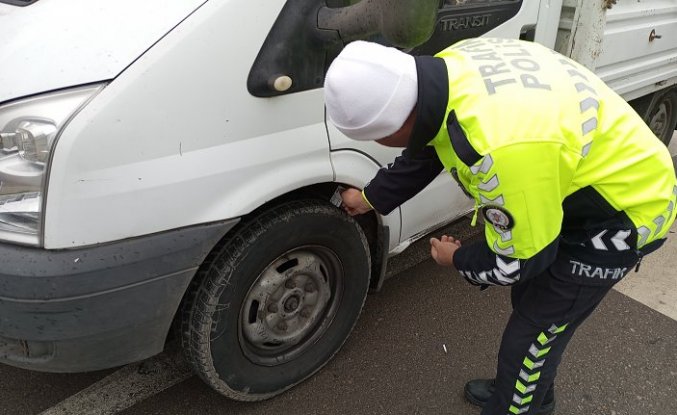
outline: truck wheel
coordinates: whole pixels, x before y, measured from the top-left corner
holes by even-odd
[[[677,126],[677,88],[671,88],[667,91],[662,93],[654,100],[653,104],[647,114],[645,120],[651,129],[661,141],[668,145]]]
[[[367,241],[359,225],[340,210],[317,201],[289,202],[273,208],[242,224],[229,239],[214,249],[200,269],[184,302],[182,313],[182,342],[186,357],[196,373],[216,391],[232,399],[247,401],[263,400],[283,392],[312,375],[327,363],[343,344],[357,321],[367,294],[370,274],[370,259]]]

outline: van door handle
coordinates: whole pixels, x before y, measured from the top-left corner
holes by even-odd
[[[650,34],[649,37],[649,41],[651,42],[655,39],[661,39],[662,37],[662,35],[657,35],[655,29],[653,29]]]

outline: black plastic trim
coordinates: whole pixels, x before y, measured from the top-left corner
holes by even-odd
[[[389,227],[378,224],[377,227],[377,246],[375,250],[372,254],[372,271],[373,275],[370,284],[370,292],[379,292],[381,289],[385,280],[386,273],[388,264],[389,252],[390,231]]]
[[[162,350],[171,323],[188,284],[201,263],[214,246],[240,219],[194,226],[87,248],[54,251],[6,244],[0,244],[0,313],[0,362],[41,371],[73,372],[103,369],[146,358]],[[31,353],[3,347],[18,342],[54,351],[53,355],[32,357]]]
[[[23,7],[30,5],[38,1],[39,0],[0,0],[0,3],[3,3],[16,6]]]
[[[257,97],[270,97],[322,87],[326,70],[329,64],[338,54],[344,45],[336,31],[317,29],[317,18],[319,9],[325,5],[323,1],[288,0],[269,32],[250,70],[247,80],[247,88],[250,94]],[[289,76],[293,82],[289,89],[282,91],[275,90],[273,86],[275,78],[281,76]]]
[[[442,6],[438,14],[435,30],[430,40],[422,45],[413,49],[411,54],[422,55],[432,55],[463,39],[478,37],[504,23],[516,15],[522,7],[523,0],[497,0],[492,1],[455,4],[446,4]]]

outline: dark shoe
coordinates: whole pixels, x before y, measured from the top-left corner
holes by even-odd
[[[494,379],[478,379],[467,382],[464,389],[466,399],[473,404],[483,408],[495,391]],[[547,415],[554,411],[555,406],[554,391],[550,390],[546,395],[543,402],[536,415]]]
[[[477,406],[484,407],[495,391],[495,379],[475,379],[466,383],[464,390],[466,399],[471,403]]]

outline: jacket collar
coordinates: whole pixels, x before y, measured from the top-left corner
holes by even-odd
[[[449,98],[449,80],[447,66],[443,59],[430,56],[414,56],[417,72],[418,92],[416,112],[416,119],[407,148],[410,157],[414,156],[430,142],[438,133],[444,122]]]

